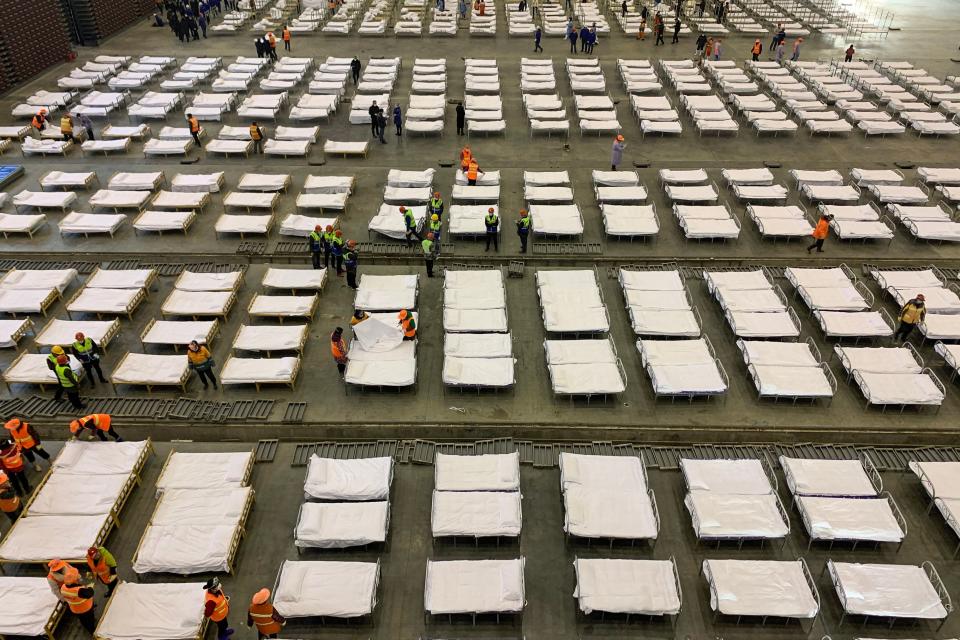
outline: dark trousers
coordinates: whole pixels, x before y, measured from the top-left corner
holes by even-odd
[[[216,390],[217,386],[215,377],[211,368],[201,369],[197,368],[196,371],[205,389],[208,385],[208,380]]]
[[[358,82],[359,77],[361,72],[357,71],[352,71],[352,79],[355,86]]]
[[[112,426],[105,432],[100,429],[95,429],[96,433],[98,437],[101,441],[107,441],[106,433],[108,434],[116,441],[121,441],[122,439]]]
[[[337,275],[341,275],[343,271],[343,255],[334,254],[332,258],[336,268]]]
[[[62,390],[66,393],[68,399],[73,407],[77,409],[81,409],[86,406],[81,402],[79,391],[77,387],[70,387]]]
[[[75,616],[83,627],[88,633],[93,634],[96,628],[95,607],[92,607],[90,610],[82,614],[74,614]]]
[[[486,232],[486,242],[485,251],[489,251],[491,240],[492,240],[494,247],[494,251],[499,251],[498,244],[498,234],[495,232]]]
[[[379,127],[377,121],[374,119],[372,119],[371,124],[371,130],[372,134],[374,137],[378,137],[379,131]]]
[[[415,229],[406,229],[406,242],[408,246],[412,243],[411,237],[414,236],[416,237],[418,241],[422,241],[422,237],[419,232]]]
[[[353,289],[357,289],[358,287],[356,280],[357,273],[357,269],[348,267],[346,270],[346,280],[349,287]]]
[[[106,584],[107,592],[108,599],[112,594],[116,587],[119,583],[119,579],[118,577],[111,582]]]
[[[425,258],[425,264],[427,273],[427,277],[431,278],[433,277],[433,273],[434,259],[432,258]]]
[[[895,333],[894,338],[895,341],[906,341],[907,339],[914,329],[916,325],[915,323],[909,323],[901,321]]]
[[[30,463],[34,463],[36,460],[34,453],[45,460],[50,461],[50,454],[44,450],[39,443],[30,449],[23,449],[22,454]]]
[[[397,137],[402,135],[402,124],[399,122],[395,122],[396,132]]]
[[[345,374],[346,364],[347,363],[341,363],[337,362],[337,368],[340,375],[342,376]]]
[[[673,35],[673,37],[671,43],[678,43],[679,41],[679,32],[675,31]]]
[[[11,471],[7,470],[6,472],[11,483],[12,484],[17,495],[26,495],[32,490],[26,475],[25,470],[17,471]]]
[[[540,40],[535,40],[535,45],[534,52],[543,52],[543,48],[542,48]]]
[[[822,252],[822,248],[824,243],[824,239],[815,239],[813,243],[807,247],[808,254],[812,249],[816,248],[817,252]]]
[[[311,251],[311,257],[312,265],[313,269],[321,269],[321,251]]]
[[[202,146],[199,135],[199,132],[191,132],[191,135],[198,148],[198,149],[203,147]]]
[[[657,31],[656,36],[655,45],[665,44],[663,37],[663,32],[661,31]]]
[[[232,631],[229,627],[228,619],[224,619],[216,622],[217,630],[217,636],[218,640],[222,640],[232,635]]]
[[[457,124],[457,135],[464,135],[465,133],[465,121],[462,121],[458,119]]]
[[[333,262],[333,258],[332,253],[328,245],[324,245],[323,249],[324,267],[329,267]]]
[[[845,57],[844,61],[847,62],[851,62],[852,60],[852,56],[850,55],[845,55]]]
[[[291,43],[289,40],[285,40],[284,43],[284,47],[286,51],[291,51]]]
[[[755,53],[753,53],[752,56],[752,60],[754,61],[758,61],[759,57],[759,54]]]
[[[576,44],[576,40],[571,40],[570,43],[570,52],[575,54],[576,52],[577,54]]]
[[[101,367],[99,358],[91,361],[81,363],[91,383],[92,388],[96,386],[96,382],[93,378],[92,371],[96,371],[98,378],[101,383],[106,383]]]
[[[88,139],[91,140],[95,140],[95,137],[93,128],[89,128],[85,127],[85,130],[87,134]]]
[[[263,140],[261,139],[259,140],[253,140],[253,152],[257,154],[263,154]]]
[[[520,233],[519,236],[521,247],[521,253],[527,253],[527,245],[529,234],[527,233]]]
[[[588,45],[586,40],[582,38],[581,37],[580,44],[580,51],[583,52],[587,51]]]

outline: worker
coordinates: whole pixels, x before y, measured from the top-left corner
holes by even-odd
[[[422,237],[417,229],[417,222],[412,210],[400,205],[399,210],[404,219],[406,243],[408,247],[412,242],[412,237],[415,236],[418,240],[422,241]]]
[[[480,175],[484,175],[484,171],[479,166],[475,158],[471,158],[467,169],[465,173],[467,178],[468,184],[472,186],[477,184],[478,176]]]
[[[60,121],[60,129],[64,141],[74,141],[73,130],[73,123],[71,115],[68,113],[64,113]]]
[[[416,339],[417,333],[417,326],[412,311],[404,309],[398,313],[398,319],[403,335],[403,340],[412,340]]]
[[[434,241],[434,235],[435,234],[428,232],[425,239],[421,240],[421,244],[428,278],[433,278],[433,267],[437,253],[436,243]]]
[[[248,628],[256,625],[259,639],[270,638],[277,638],[280,631],[285,624],[285,620],[275,609],[270,601],[271,592],[268,588],[263,588],[253,595],[248,611],[247,624]]]
[[[624,136],[622,134],[618,134],[613,141],[611,151],[611,170],[616,171],[618,166],[622,161],[623,152],[625,148]]]
[[[60,591],[70,610],[77,618],[86,631],[91,634],[95,632],[96,622],[94,611],[94,597],[95,593],[92,582],[83,582],[79,571],[72,567],[66,573]]]
[[[6,472],[0,470],[0,511],[3,511],[12,523],[16,521],[22,512],[22,505],[19,497]]]
[[[851,62],[855,53],[855,48],[851,43],[845,51],[844,62]]]
[[[351,327],[353,327],[368,319],[369,319],[369,314],[365,311],[361,309],[356,309],[350,321]]]
[[[331,250],[331,244],[335,236],[335,230],[332,224],[327,224],[323,233],[324,265],[325,269],[334,263],[333,256]]]
[[[263,143],[264,135],[262,130],[258,125],[257,121],[253,121],[249,128],[250,139],[253,141],[253,150],[255,154],[263,154]]]
[[[461,149],[459,159],[461,172],[462,171],[466,173],[470,162],[472,158],[472,152],[468,144]]]
[[[65,601],[61,589],[67,574],[73,571],[77,571],[73,566],[61,559],[53,559],[47,563],[48,569],[47,580],[51,590],[56,597],[61,601]]]
[[[428,226],[428,232],[433,234],[439,249],[439,246],[441,238],[441,232],[442,222],[437,214],[432,214]]]
[[[117,564],[113,555],[103,546],[93,546],[88,549],[86,557],[87,564],[91,571],[102,584],[106,585],[107,589],[107,598],[110,598],[119,581],[117,570]]]
[[[326,253],[324,245],[325,245],[324,235],[321,225],[316,225],[314,229],[308,236],[308,249],[311,255],[312,265],[313,269],[320,269],[321,261],[321,255]]]
[[[54,345],[51,350],[46,359],[46,364],[48,369],[55,374],[57,363],[57,358],[65,353],[64,349],[58,345]],[[54,400],[58,402],[61,401],[65,390],[60,384],[57,378],[57,387]]]
[[[360,76],[362,65],[359,59],[355,56],[351,61],[350,66],[351,70],[351,74],[354,85],[357,84]]]
[[[50,454],[44,450],[39,436],[33,427],[27,422],[18,417],[13,417],[5,423],[4,427],[9,433],[12,440],[19,445],[24,456],[33,466],[34,470],[38,472],[42,470],[34,455],[34,453],[47,461],[48,465],[50,464]]]
[[[331,353],[337,365],[338,370],[341,376],[344,376],[346,367],[348,362],[348,351],[347,346],[343,337],[343,328],[337,327],[331,335]]]
[[[92,388],[96,386],[96,382],[93,378],[93,371],[95,371],[101,383],[107,383],[102,371],[100,363],[100,348],[92,338],[86,336],[81,332],[75,333],[75,341],[72,346],[73,352],[83,367],[86,374],[90,379]]]
[[[204,616],[209,619],[217,625],[217,636],[218,640],[224,640],[234,633],[233,629],[229,627],[227,617],[229,613],[229,602],[230,598],[223,593],[219,579],[214,577],[205,583],[203,587],[205,591]]]
[[[0,441],[0,470],[5,471],[15,490],[18,495],[27,495],[32,489],[26,475],[26,469],[20,445],[5,438]]]
[[[457,135],[464,135],[465,131],[466,111],[462,101],[459,101],[455,109],[456,117]],[[461,169],[463,168],[461,164]]]
[[[811,234],[814,239],[813,243],[807,247],[807,253],[809,254],[812,249],[816,248],[818,253],[823,252],[822,248],[825,240],[829,236],[830,222],[833,219],[831,215],[822,213],[814,229]]]
[[[441,196],[440,192],[434,192],[432,197],[429,202],[429,212],[431,215],[435,215],[442,218],[444,210],[444,202]]]
[[[61,388],[62,393],[66,393],[68,399],[73,407],[77,409],[83,409],[85,406],[80,399],[79,390],[79,380],[72,368],[69,359],[65,353],[57,356],[54,372]],[[57,395],[59,400],[60,394]]]
[[[758,61],[763,49],[762,44],[760,39],[756,39],[751,49],[752,61]]]
[[[47,109],[41,107],[32,119],[31,125],[37,136],[40,136],[42,131],[46,128],[46,119]]]
[[[489,207],[484,219],[486,243],[485,252],[489,251],[491,239],[493,243],[495,251],[499,251],[498,242],[500,220],[493,207]]]
[[[347,249],[344,255],[344,264],[346,271],[347,286],[355,290],[358,289],[357,280],[358,259],[359,255],[356,241],[352,239],[347,241],[346,245]]]
[[[527,253],[527,243],[531,228],[532,220],[529,212],[525,209],[520,209],[520,216],[516,224],[517,226],[517,233],[519,237],[521,245],[521,253]]]
[[[925,299],[924,294],[919,293],[902,307],[898,316],[899,324],[894,336],[894,342],[905,342],[916,326],[916,325],[924,321],[926,316]]]
[[[284,47],[285,51],[291,51],[291,33],[287,25],[284,25],[282,32],[282,39],[284,43]]]
[[[333,237],[330,243],[330,252],[332,256],[332,261],[336,269],[337,276],[343,276],[343,254],[344,242],[341,230],[338,229],[334,231]]]
[[[186,118],[188,123],[190,135],[197,146],[199,150],[202,146],[200,139],[200,124],[196,117],[194,117],[192,113],[186,113]]]
[[[101,414],[91,414],[72,421],[70,424],[70,430],[72,434],[78,438],[80,434],[84,429],[88,429],[97,435],[101,441],[107,441],[106,434],[108,434],[118,442],[124,441],[115,430],[112,425],[112,417],[108,414],[99,413]]]
[[[276,61],[277,59],[276,48],[276,44],[277,40],[275,36],[272,31],[266,33],[266,37],[269,45],[269,49],[268,52],[271,60]]]
[[[215,390],[217,389],[216,379],[212,370],[215,363],[211,354],[205,345],[200,345],[198,341],[192,340],[189,344],[187,350],[188,366],[196,372],[203,385],[204,390],[208,388],[208,380]]]

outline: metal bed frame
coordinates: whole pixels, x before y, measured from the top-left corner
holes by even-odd
[[[344,622],[349,624],[352,620],[358,620],[362,623],[372,625],[378,602],[378,592],[380,587],[381,577],[381,561],[377,557],[376,566],[376,577],[371,596],[370,613],[362,616],[354,617],[340,617],[320,615],[314,616],[307,615],[303,616],[288,617],[288,619],[319,618],[321,626],[326,626],[328,620]],[[284,562],[281,562],[271,592],[276,595],[284,565]]]
[[[264,380],[251,382],[259,394],[260,386],[276,384],[288,386],[291,390],[295,390],[295,386],[302,364],[302,358],[297,357],[295,366],[289,380]],[[227,382],[223,380],[221,368],[221,384],[224,386],[231,385],[252,384],[249,382],[244,381],[240,382]],[[234,356],[230,355],[224,365],[224,369],[226,365]]]
[[[102,319],[104,315],[114,316],[119,315],[124,315],[132,321],[134,313],[142,302],[147,298],[147,289],[143,287],[137,289],[135,294],[127,305],[125,310],[117,312],[111,311],[79,310],[71,311],[69,306],[73,303],[83,294],[87,287],[81,287],[66,303],[65,308],[67,313],[68,319],[73,320],[73,313],[90,314],[95,315],[98,319]]]
[[[822,396],[788,395],[765,395],[761,393],[759,377],[753,364],[747,365],[747,373],[757,390],[759,400],[766,398],[772,398],[774,402],[778,402],[782,399],[786,398],[792,400],[792,404],[796,404],[798,400],[808,400],[814,403]],[[826,405],[830,406],[838,388],[836,379],[829,367],[826,363],[821,362],[819,366],[825,375],[827,381],[831,388],[833,393],[827,400]]]
[[[686,398],[690,404],[697,398],[702,398],[711,399],[715,397],[722,397],[726,402],[727,394],[729,390],[729,378],[721,362],[716,356],[712,343],[707,335],[701,334],[699,340],[703,340],[713,361],[722,380],[726,388],[722,391],[718,392],[694,392],[662,393],[657,391],[657,380],[653,364],[648,363],[644,368],[651,381],[652,388],[656,401],[665,398],[669,398],[672,404],[679,398]]]
[[[807,550],[809,551],[815,542],[829,542],[829,549],[832,550],[835,543],[852,543],[852,550],[856,550],[857,546],[862,542],[872,542],[875,549],[879,549],[883,541],[873,540],[866,538],[815,538],[812,534],[812,528],[809,516],[799,498],[806,497],[818,497],[816,496],[794,496],[794,503],[803,523],[808,536]],[[904,515],[889,492],[884,491],[875,498],[865,498],[868,500],[885,500],[889,506],[892,514],[903,534],[896,547],[896,552],[899,552],[908,532],[908,527]],[[865,499],[839,496],[824,496],[836,499],[853,500],[860,500]]]
[[[492,613],[494,614],[496,623],[499,624],[502,616],[510,618],[514,626],[521,625],[522,627],[523,614],[527,604],[525,584],[525,564],[526,558],[521,555],[519,559],[523,566],[521,573],[521,583],[523,587],[524,598],[520,610],[509,612],[479,612],[451,613],[445,613],[435,614],[425,609],[424,614],[424,621],[428,626],[432,621],[445,616],[449,624],[453,624],[453,616],[470,616],[472,621],[472,626],[476,626],[477,622],[477,616]],[[428,563],[432,560],[428,559]]]
[[[515,536],[507,534],[468,534],[464,533],[456,534],[438,534],[431,532],[431,542],[435,549],[437,544],[442,541],[449,540],[455,549],[457,546],[457,541],[461,539],[473,540],[475,548],[479,548],[481,540],[493,540],[499,550],[501,544],[501,540],[516,544],[519,549],[522,539],[522,497],[519,491],[499,492],[500,493],[515,493],[521,497],[520,503],[521,529]],[[431,513],[431,530],[432,528],[432,521],[435,504],[435,495],[440,492],[434,489],[432,496]]]
[[[675,629],[679,617],[683,611],[683,593],[675,558],[672,554],[667,560],[671,563],[673,572],[674,582],[680,604],[680,607],[676,614],[660,613],[662,614],[638,614],[614,612],[610,612],[599,610],[599,620],[605,622],[607,613],[612,613],[610,615],[625,616],[625,623],[629,625],[631,616],[643,618],[648,621],[652,621],[656,618],[665,618],[669,619],[671,628]],[[597,619],[594,615],[598,610],[594,610],[589,614],[584,613],[579,603],[578,597],[577,616],[578,620],[583,623],[588,623]],[[574,561],[575,568],[579,561],[579,557],[575,556]],[[579,575],[578,571],[575,572]]]
[[[941,619],[939,624],[935,629],[940,630],[953,610],[952,600],[936,569],[930,561],[924,561],[920,566],[940,598],[940,602],[946,611],[946,615]],[[831,581],[843,609],[843,613],[840,619],[839,626],[843,625],[848,615],[853,615],[847,613],[847,600],[845,592],[834,569],[833,559],[826,561],[823,572],[829,573]],[[918,619],[908,616],[877,616],[863,615],[863,622],[862,627],[868,623],[871,617],[876,618],[887,618],[890,629],[898,619]]]
[[[661,224],[655,203],[649,203],[643,206],[650,206],[652,211],[652,217],[656,226],[656,231],[649,234],[618,234],[612,233],[607,229],[606,216],[601,205],[601,212],[603,219],[605,235],[610,239],[616,240],[629,239],[630,242],[633,242],[635,238],[639,238],[643,241],[650,239],[656,239],[661,229]]]
[[[821,599],[815,581],[810,572],[805,559],[801,557],[796,559],[801,563],[802,572],[812,595],[816,603],[817,612],[811,620],[811,629],[804,629],[803,618],[796,618],[804,632],[810,632],[821,609]],[[704,576],[708,583],[709,590],[712,595],[711,599],[716,600],[719,604],[719,597],[711,574],[705,560],[701,565],[701,569],[700,573]],[[768,618],[774,618],[783,619],[788,622],[791,618],[784,618],[781,616],[765,616],[759,616],[761,620],[761,625],[766,625]],[[714,610],[713,619],[714,623],[718,622],[719,616],[724,615],[718,610]],[[737,615],[735,624],[739,626],[740,623],[744,617],[757,617],[755,616],[749,616]]]
[[[806,239],[810,237],[810,233],[806,231],[800,234],[782,234],[768,233],[764,226],[764,219],[758,216],[756,212],[753,208],[753,204],[747,204],[746,208],[748,217],[753,221],[763,240],[772,239],[774,243],[781,239],[785,239],[787,242],[798,239]],[[802,219],[807,222],[812,230],[815,225],[813,218],[807,210],[801,203],[796,205],[780,205],[783,206],[796,206],[802,213]]]
[[[766,542],[781,538],[781,543],[779,550],[783,550],[792,530],[790,519],[774,485],[771,495],[774,497],[777,510],[787,530],[782,536],[750,535],[701,535],[698,529],[698,521],[691,509],[691,523],[698,545],[704,542],[716,542],[715,549],[719,550],[723,542],[736,542],[738,551],[742,549],[745,542],[759,541],[761,550]],[[764,465],[765,472],[768,467]]]
[[[101,614],[96,628],[93,634],[93,640],[111,640],[111,639],[98,633],[100,627],[102,622],[106,617],[114,598],[111,596],[107,601]],[[190,640],[201,640],[205,637],[210,620],[200,613],[200,618],[196,635],[192,636]]]
[[[631,548],[635,547],[638,540],[647,542],[651,550],[655,548],[659,536],[661,521],[655,495],[652,489],[648,487],[646,492],[650,501],[655,524],[656,532],[653,537],[647,538],[625,538],[610,536],[585,536],[566,532],[566,539],[569,542],[575,539],[585,540],[588,548],[592,546],[593,540],[608,540],[608,549],[612,550],[615,542],[622,540],[629,540]],[[564,521],[565,529],[567,523],[566,492],[562,492],[564,500]],[[644,476],[646,481],[646,470],[644,467]]]
[[[920,403],[921,404],[913,403],[892,405],[884,403],[882,404],[873,402],[871,396],[870,389],[859,370],[854,370],[852,374],[865,399],[864,410],[868,408],[873,404],[880,404],[884,414],[888,406],[899,406],[901,415],[907,406],[913,406],[922,407],[931,405]],[[945,387],[933,371],[928,367],[924,367],[920,373],[928,375],[935,385],[945,397],[946,393]],[[935,414],[939,412],[941,405],[939,403],[934,411]]]
[[[832,353],[831,360],[836,359],[847,373],[846,380],[848,384],[853,376],[854,369],[847,355],[843,352],[844,346],[836,345]],[[908,350],[921,370],[925,368],[923,359],[916,350],[916,348],[909,342],[905,342],[900,346]]]
[[[952,240],[942,239],[925,239],[919,237],[919,229],[914,220],[908,218],[906,219],[900,219],[900,221],[907,230],[909,231],[915,242],[919,242],[923,241],[929,244],[935,244],[939,246],[946,242],[953,242]]]
[[[185,219],[184,224],[181,230],[185,237],[188,230],[196,219],[197,215],[196,211],[190,210],[187,218]],[[148,213],[147,211],[142,211],[132,222],[135,236],[137,235],[138,231],[136,226],[142,217]],[[165,230],[157,230],[157,233],[162,236]]]

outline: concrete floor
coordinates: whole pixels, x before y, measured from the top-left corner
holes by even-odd
[[[791,521],[791,532],[784,547],[746,543],[739,551],[735,544],[714,546],[698,544],[682,501],[686,490],[680,472],[650,469],[649,480],[657,500],[662,525],[656,546],[592,545],[567,540],[562,530],[563,509],[558,470],[521,467],[524,521],[520,544],[433,544],[430,529],[433,466],[397,464],[391,502],[391,523],[387,547],[352,551],[309,550],[298,557],[292,535],[301,501],[305,467],[292,467],[293,445],[281,445],[274,462],[256,466],[252,482],[257,497],[233,576],[224,577],[225,591],[233,597],[234,611],[240,611],[252,593],[263,586],[272,586],[282,560],[380,560],[382,573],[378,607],[371,624],[320,626],[311,620],[290,621],[282,636],[338,640],[442,638],[513,638],[570,640],[649,637],[656,638],[817,638],[828,634],[835,640],[848,640],[856,637],[901,638],[951,638],[960,633],[960,620],[954,614],[939,632],[927,625],[871,623],[862,629],[859,619],[839,625],[842,611],[828,577],[820,574],[828,559],[872,563],[918,564],[929,559],[938,569],[952,595],[960,594],[960,581],[953,552],[957,540],[937,512],[926,514],[927,502],[916,477],[909,473],[884,473],[884,489],[890,491],[906,517],[909,532],[900,551],[890,544],[880,548],[818,545],[807,551],[808,538],[779,473],[780,494]],[[741,623],[713,620],[707,586],[698,569],[705,558],[786,560],[804,557],[820,591],[821,612],[809,634],[796,625]],[[576,556],[593,558],[676,559],[684,600],[675,628],[664,622],[583,619],[578,616],[572,562]],[[425,624],[422,599],[426,560],[510,558],[525,556],[526,607],[521,623],[514,625],[483,620],[474,628],[467,622]],[[122,515],[123,526],[113,532],[106,543],[120,561],[122,579],[135,580],[129,564],[154,507],[154,484],[171,445],[157,442],[157,454],[145,468],[142,486],[134,492]],[[244,451],[243,444],[208,445],[176,443],[177,451]],[[81,627],[70,619],[61,626],[58,639],[83,638]],[[239,612],[229,616],[239,639],[256,637],[242,625]],[[196,581],[198,577],[144,576],[143,582]],[[9,574],[37,575],[37,569],[6,567]]]

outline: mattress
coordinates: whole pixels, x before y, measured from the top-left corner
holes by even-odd
[[[324,458],[315,455],[310,458],[304,489],[305,495],[309,498],[328,501],[381,500],[388,499],[393,475],[393,458],[368,458],[343,460]]]
[[[186,345],[195,340],[204,345],[216,325],[216,320],[200,321],[175,321],[155,320],[150,326],[149,330],[141,337],[143,344]]]
[[[797,505],[812,540],[849,540],[900,543],[905,534],[894,516],[887,500],[882,498],[876,499],[865,499],[834,497],[819,497],[799,496],[797,500]]]
[[[926,373],[878,373],[856,370],[855,379],[860,386],[869,403],[873,405],[899,404],[910,405],[933,405],[938,406],[944,401],[944,393],[931,376]]]
[[[53,593],[46,579],[39,577],[22,577],[0,576],[0,632],[5,636],[46,636],[46,626],[61,602]]]
[[[447,455],[438,453],[435,462],[435,491],[519,491],[519,455],[515,452],[510,454],[494,454],[471,456]]]
[[[185,291],[175,288],[164,301],[160,311],[166,315],[199,316],[207,315],[218,316],[227,314],[234,299],[234,291]]]
[[[158,493],[173,489],[218,489],[237,488],[247,485],[248,474],[252,468],[252,451],[204,453],[187,453],[173,451],[164,465],[156,484]]]
[[[838,595],[844,605],[844,611],[849,614],[895,618],[942,619],[948,614],[930,580],[921,566],[885,564],[866,564],[840,563],[829,560],[827,566],[834,580]]]
[[[806,581],[804,564],[800,561],[703,560],[703,572],[710,585],[710,608],[726,615],[774,616],[779,617],[809,619],[816,617],[819,606]]]
[[[524,581],[524,558],[512,560],[439,561],[428,561],[424,599],[424,610],[432,615],[471,613],[512,613],[522,611],[525,604]]]
[[[116,288],[93,288],[87,285],[67,306],[68,311],[75,312],[126,314],[130,311],[130,307],[143,290],[138,288]]]
[[[376,591],[379,580],[379,563],[365,562],[338,562],[332,561],[300,562],[287,560],[283,562],[273,595],[273,604],[278,613],[287,618],[323,616],[341,618],[358,617],[371,614],[376,605]]]
[[[202,600],[197,596],[203,594],[202,583],[160,583],[144,584],[122,581],[117,586],[109,608],[104,610],[96,630],[97,637],[106,640],[189,640],[199,635],[203,620]]]
[[[749,538],[769,539],[785,537],[789,532],[789,526],[781,512],[778,498],[772,493],[761,495],[748,495],[728,494],[716,491],[691,491],[685,496],[684,503],[690,513],[694,530],[699,539]]]
[[[658,534],[658,523],[649,494],[642,490],[620,490],[598,484],[586,485],[569,485],[563,490],[564,508],[564,531],[576,537],[641,540],[656,539]]]
[[[389,516],[389,503],[384,501],[368,502],[318,503],[309,503],[302,504],[295,529],[295,546],[302,548],[344,548],[386,541]]]
[[[587,615],[595,611],[647,615],[677,615],[681,610],[681,595],[677,584],[674,563],[669,560],[596,559],[576,558],[574,562],[577,580],[577,585],[573,595],[577,598],[580,610]]]
[[[111,381],[116,384],[178,385],[184,382],[188,369],[188,364],[185,356],[148,354],[129,352],[115,369],[111,377]]]
[[[515,491],[508,492],[494,491],[438,491],[434,490],[431,517],[431,528],[433,537],[460,536],[484,537],[489,536],[515,537],[520,535],[522,521],[520,493]]]
[[[107,515],[112,512],[125,486],[130,478],[129,474],[111,474],[83,475],[59,470],[49,476],[32,499],[28,511],[31,516]]]
[[[292,384],[299,367],[299,357],[263,358],[242,358],[231,356],[223,365],[220,375],[223,384],[283,383]]]
[[[99,541],[99,534],[111,517],[105,514],[99,515],[67,515],[21,516],[7,534],[0,545],[0,559],[10,562],[29,562],[46,561],[52,558],[75,559],[85,558],[88,548]]]
[[[833,397],[833,390],[823,370],[819,367],[805,367],[770,365],[750,365],[751,370],[757,375],[755,383],[761,396],[779,397]]]

